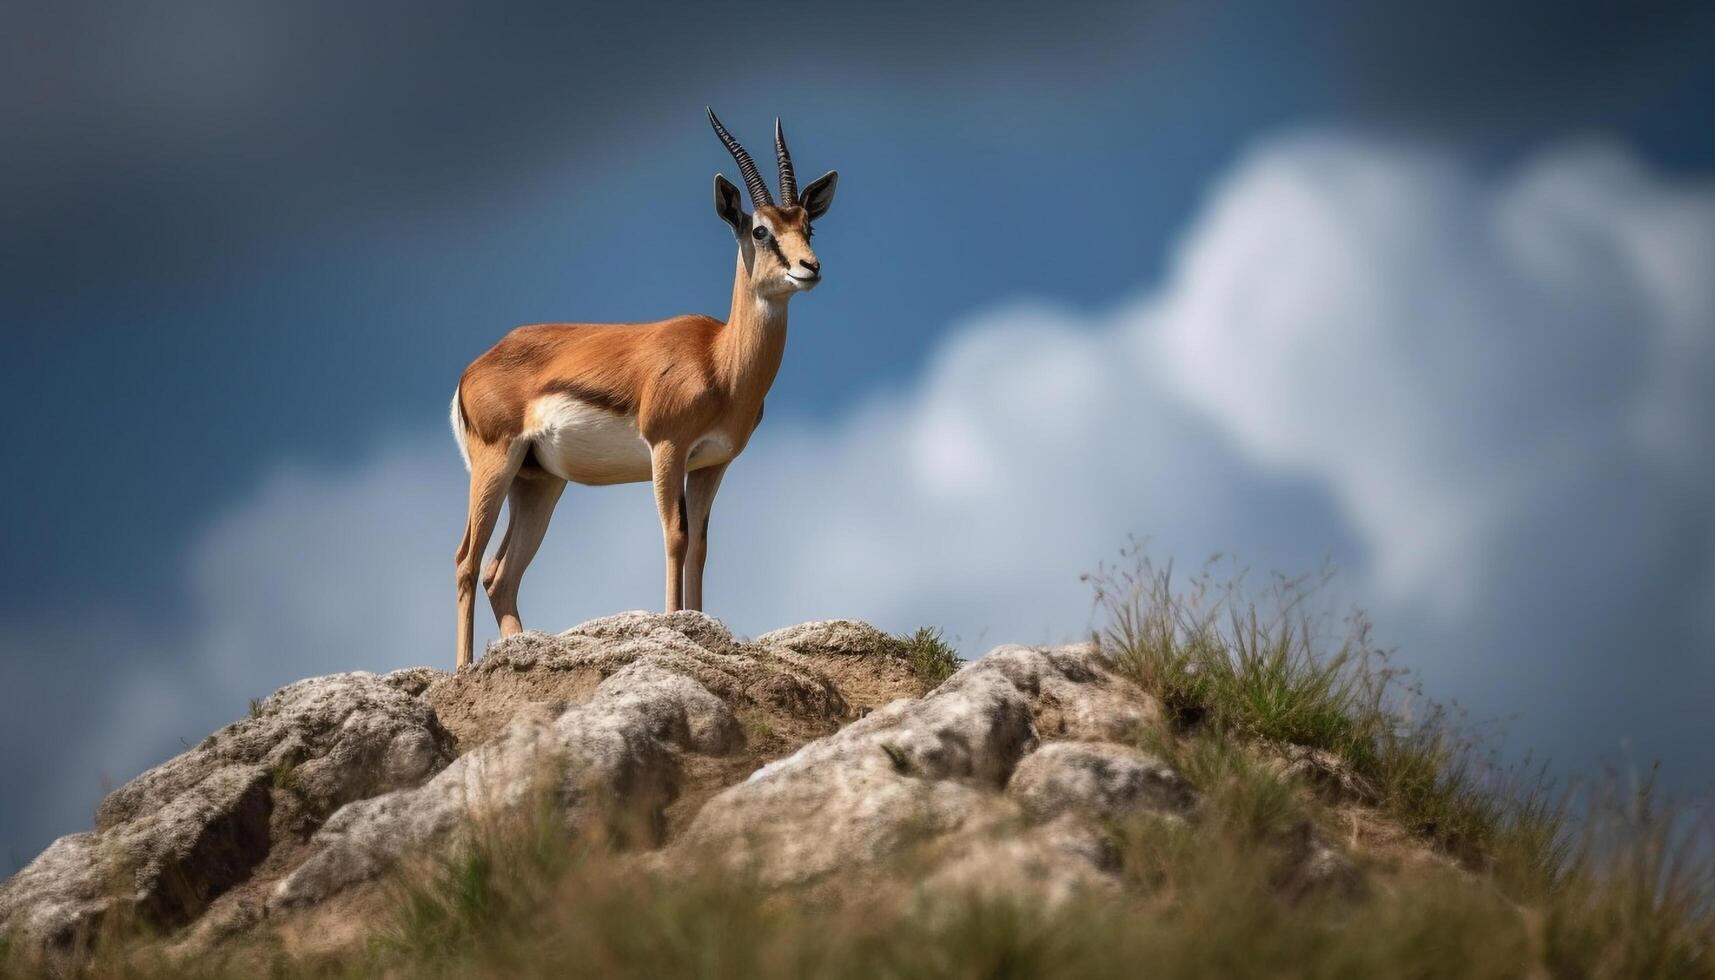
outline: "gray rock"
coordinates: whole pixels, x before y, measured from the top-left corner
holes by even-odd
[[[637,661],[611,675],[598,687],[592,700],[575,713],[587,725],[601,724],[613,728],[641,727],[649,736],[676,747],[705,754],[723,755],[741,746],[744,736],[730,707],[702,685],[652,658]]]
[[[1111,873],[1118,863],[1113,845],[1088,822],[1068,813],[1054,820],[1021,830],[1010,824],[999,824],[996,830],[970,832],[949,841],[922,882],[925,890],[998,898],[1028,894],[1052,907],[1080,894],[1116,892],[1119,884]]]
[[[961,675],[978,665],[1006,676],[1031,702],[1034,719],[1043,737],[1103,741],[1130,742],[1141,732],[1159,724],[1162,714],[1159,703],[1134,685],[1114,675],[1096,650],[1088,643],[1055,647],[1001,646],[946,681],[947,686],[958,682]]]
[[[376,877],[411,852],[456,845],[466,831],[517,815],[526,803],[550,801],[574,824],[596,805],[615,804],[659,834],[663,810],[677,793],[678,766],[668,747],[719,755],[742,744],[742,732],[730,708],[698,682],[650,658],[633,662],[602,681],[589,702],[562,711],[543,703],[523,709],[497,738],[462,756],[424,785],[352,803],[333,815],[310,842],[315,853],[276,886],[269,906],[283,909],[315,903],[353,884]]]
[[[699,612],[683,611],[667,614],[628,612],[591,621],[557,635],[525,632],[495,642],[472,669],[478,673],[595,670],[607,675],[631,662],[647,657],[690,677],[730,704],[759,703],[802,717],[829,719],[843,717],[847,706],[837,687],[826,675],[780,651],[759,644],[738,642],[719,622]]]
[[[1270,769],[1282,780],[1307,785],[1332,802],[1377,805],[1381,800],[1381,794],[1374,784],[1333,752],[1297,744],[1279,746],[1260,744],[1253,747],[1258,753],[1270,757]]]
[[[374,878],[392,867],[405,851],[447,838],[466,821],[486,812],[512,809],[539,790],[552,755],[552,709],[546,705],[536,705],[522,711],[496,739],[460,757],[421,787],[396,791],[349,804],[334,813],[312,837],[313,854],[278,884],[268,902],[271,907],[292,907],[315,903],[354,883]]]
[[[881,767],[908,778],[934,780],[961,779],[996,790],[1002,786],[1020,757],[1037,743],[1031,720],[1029,700],[999,672],[971,668],[922,699],[894,701],[830,736],[808,744],[791,757],[768,764],[750,777],[748,784],[763,783],[780,775],[842,765],[863,768]]]
[[[16,930],[42,944],[64,946],[95,931],[109,914],[120,911],[161,927],[176,926],[198,915],[211,899],[247,876],[269,851],[270,773],[260,766],[233,765],[214,769],[151,812],[98,833],[80,833],[61,838],[0,888],[0,932]]]
[[[1302,897],[1317,892],[1342,894],[1351,897],[1361,893],[1366,884],[1358,868],[1347,855],[1327,839],[1311,821],[1304,821],[1286,835],[1284,861],[1279,882],[1284,891],[1292,897]]]
[[[139,818],[166,805],[217,768],[233,765],[257,765],[288,772],[293,790],[313,812],[326,813],[348,801],[415,784],[453,760],[453,744],[430,706],[386,679],[365,671],[307,679],[284,687],[256,705],[253,715],[220,729],[196,747],[140,775],[108,796],[96,810],[96,828],[105,830]]]
[[[1159,717],[1154,701],[1110,672],[1093,649],[1004,647],[965,667],[925,698],[902,697],[921,690],[888,635],[854,620],[803,624],[745,642],[702,613],[626,613],[591,621],[557,636],[527,632],[493,643],[481,661],[454,674],[423,668],[319,677],[282,688],[242,719],[115,791],[99,806],[96,831],[62,838],[0,888],[0,927],[56,944],[99,929],[110,915],[137,916],[169,928],[193,920],[223,891],[228,897],[181,941],[210,941],[254,926],[266,911],[309,906],[394,868],[409,854],[441,855],[548,804],[573,828],[616,817],[659,844],[666,806],[679,794],[680,753],[728,754],[744,742],[735,711],[766,707],[802,720],[793,737],[827,730],[849,710],[831,675],[841,677],[870,714],[713,796],[658,861],[698,848],[754,870],[764,882],[800,882],[881,867],[901,856],[923,861],[920,880],[951,888],[1034,888],[1053,896],[1106,885],[1107,846],[1088,814],[1177,805],[1168,777],[1153,761],[1114,746],[1039,746],[1039,736],[1122,741]],[[1301,863],[1307,881],[1328,878],[1328,854],[1309,846]],[[306,846],[270,851],[275,839],[300,841],[313,830]],[[474,748],[457,757],[449,727]]]
[[[1032,716],[1047,707],[1070,711],[1090,727],[1097,727],[1086,716],[1102,705],[1124,705],[1124,721],[1142,717],[1143,710],[1131,705],[1090,648],[1036,649],[1010,646],[970,664],[925,698],[894,702],[754,773],[747,781],[722,791],[706,803],[674,847],[698,851],[746,868],[767,883],[807,882],[840,871],[875,865],[910,844],[949,834],[978,834],[1018,817],[1017,808],[995,792],[1005,785],[1019,761],[1038,743]]]
[[[198,746],[146,772],[111,793],[97,808],[95,832],[63,837],[0,888],[0,930],[15,928],[42,943],[63,944],[94,931],[111,912],[133,915],[159,927],[173,927],[194,918],[214,898],[244,879],[269,854],[276,804],[287,798],[294,812],[325,813],[347,801],[415,783],[452,761],[452,743],[428,705],[401,688],[412,684],[359,672],[305,680],[288,686],[256,705],[251,715],[212,734]]]
[[[755,639],[759,645],[785,648],[801,654],[858,656],[869,655],[884,655],[897,656],[900,644],[892,637],[871,625],[857,620],[840,619],[812,622],[786,627],[763,634]]]
[[[1176,770],[1157,759],[1131,747],[1110,743],[1060,742],[1048,744],[1024,758],[1013,774],[1006,791],[1030,813],[1043,819],[1069,812],[1084,812],[1107,817],[1119,817],[1145,812],[1184,814],[1195,805],[1195,793]]]
[[[652,637],[662,630],[675,633],[708,652],[723,655],[735,655],[743,652],[742,645],[721,622],[699,611],[684,610],[670,613],[630,611],[588,621],[564,632],[561,636],[577,636],[603,640],[620,640]]]
[[[67,945],[81,933],[92,932],[125,889],[125,882],[116,879],[117,868],[107,861],[98,836],[92,832],[81,832],[59,838],[0,887],[0,933],[18,933],[29,939],[53,945]]]
[[[426,666],[419,666],[399,669],[381,676],[383,682],[413,696],[420,696],[432,685],[453,676],[446,671]]]

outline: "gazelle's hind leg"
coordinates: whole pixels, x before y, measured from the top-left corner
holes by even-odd
[[[479,568],[510,485],[522,460],[527,443],[491,444],[472,439],[468,445],[471,470],[468,513],[465,532],[455,557],[457,600],[457,617],[456,666],[461,667],[471,663],[474,625],[474,597]]]
[[[486,566],[481,577],[481,583],[485,590],[491,590],[498,575],[502,562],[508,550],[513,537],[514,520],[509,518],[507,526],[500,543],[497,547],[495,553]],[[518,482],[515,477],[514,483]]]
[[[546,533],[551,516],[565,486],[565,481],[550,477],[518,477],[513,479],[508,497],[510,516],[501,548],[483,581],[502,636],[509,636],[522,630],[517,604],[519,586],[524,573],[537,551]]]

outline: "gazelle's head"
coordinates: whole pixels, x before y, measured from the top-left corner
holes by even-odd
[[[753,291],[762,298],[782,298],[814,288],[822,279],[822,269],[810,243],[813,222],[830,208],[839,176],[831,170],[799,191],[780,123],[776,119],[775,134],[781,201],[776,204],[749,153],[728,132],[710,109],[708,113],[712,127],[736,161],[749,193],[753,213],[745,214],[737,186],[718,173],[714,179],[716,212],[734,231]]]

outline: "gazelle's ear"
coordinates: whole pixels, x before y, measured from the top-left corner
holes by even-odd
[[[830,171],[812,182],[799,193],[799,200],[811,220],[817,219],[827,212],[833,200],[838,178],[838,171]]]
[[[747,220],[743,211],[739,189],[722,175],[717,173],[714,179],[714,197],[716,214],[732,227],[735,236],[742,236]]]

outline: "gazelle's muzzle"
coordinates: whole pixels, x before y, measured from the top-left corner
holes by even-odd
[[[820,283],[822,278],[820,262],[814,259],[806,259],[800,258],[786,270],[786,276],[799,291],[807,291]]]

